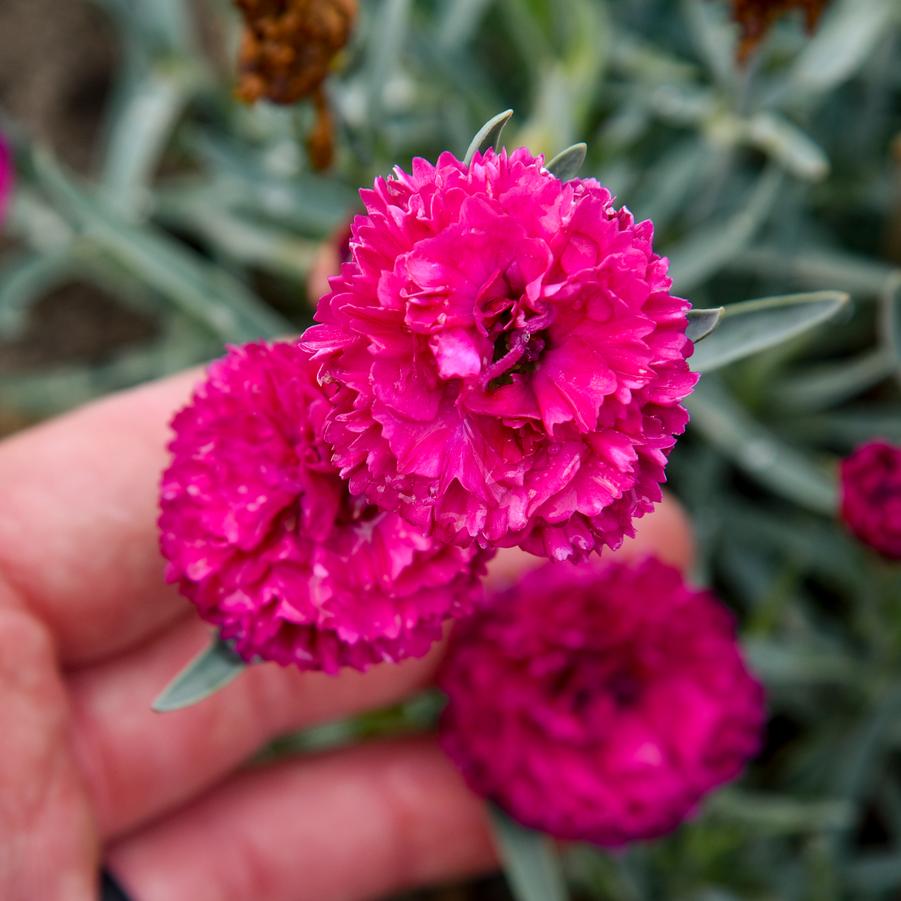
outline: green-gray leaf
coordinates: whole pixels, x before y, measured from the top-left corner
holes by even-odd
[[[565,881],[553,843],[546,835],[526,829],[514,822],[501,811],[493,807],[491,814],[493,830],[503,864],[505,874],[515,901],[569,901]]]
[[[837,505],[837,488],[834,476],[800,451],[783,443],[765,427],[751,417],[716,378],[704,377],[687,401],[693,427],[702,433],[708,442],[717,448],[751,477],[783,497],[816,513],[833,515]]]
[[[708,372],[786,341],[829,319],[845,307],[849,300],[848,294],[836,291],[822,291],[809,293],[779,296],[744,302],[726,307],[720,323],[714,334],[693,355],[690,362],[695,371]]]
[[[223,687],[240,673],[246,665],[229,644],[217,636],[209,646],[196,657],[178,674],[153,703],[152,708],[157,712],[167,712],[183,708],[199,702]]]
[[[796,57],[789,75],[775,83],[767,98],[766,107],[785,106],[787,100],[802,100],[808,103],[813,96],[833,91],[856,71],[867,57],[873,54],[878,43],[891,29],[891,20],[896,11],[896,4],[882,0],[842,0],[833,5],[833,10],[815,36]]]
[[[688,312],[688,325],[685,333],[691,341],[696,344],[712,333],[717,327],[725,311],[725,307],[717,307],[708,309],[693,309]]]
[[[25,253],[12,259],[0,268],[0,332],[8,336],[24,326],[29,308],[53,287],[77,273],[78,261],[73,244],[66,244],[42,253]]]
[[[780,795],[731,789],[719,793],[710,799],[706,807],[707,812],[715,818],[730,824],[745,824],[765,834],[813,833],[831,830],[847,829],[854,823],[856,811],[853,804],[843,798],[798,800]]]
[[[577,176],[585,160],[587,153],[587,145],[583,142],[579,142],[565,149],[552,158],[546,165],[547,170],[561,181],[567,181]]]
[[[833,360],[792,372],[777,389],[777,398],[779,405],[809,413],[838,406],[870,389],[892,374],[895,369],[894,356],[885,348],[877,348],[857,357],[845,360]]]
[[[470,143],[464,158],[464,164],[470,164],[476,152],[483,152],[492,147],[496,147],[500,139],[503,129],[512,116],[514,111],[508,109],[492,118],[482,126]]]
[[[105,256],[112,258],[148,285],[157,289],[177,306],[227,340],[242,340],[279,335],[290,331],[290,326],[282,316],[262,303],[241,281],[148,223],[140,225],[119,214],[103,195],[85,188],[65,171],[48,152],[27,142],[14,132],[12,142],[18,169],[25,178],[33,178],[52,202],[54,207],[84,233],[84,243]]]

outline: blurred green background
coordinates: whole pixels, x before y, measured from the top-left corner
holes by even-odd
[[[769,689],[771,716],[765,750],[740,783],[712,797],[696,820],[665,840],[612,855],[575,847],[565,855],[577,897],[620,900],[901,899],[901,573],[856,544],[835,521],[837,459],[868,437],[901,441],[901,7],[899,0],[832,0],[814,37],[788,16],[744,69],[734,63],[735,34],[726,0],[363,0],[358,26],[327,84],[337,125],[338,161],[328,174],[312,173],[302,147],[313,117],[309,108],[246,107],[232,99],[239,17],[225,0],[4,0],[0,7],[0,125],[16,145],[18,184],[0,251],[0,432],[7,432],[107,392],[208,359],[230,341],[299,331],[311,318],[306,282],[319,244],[341,227],[356,205],[356,188],[415,155],[462,154],[477,126],[504,107],[517,111],[504,139],[550,155],[580,139],[590,144],[584,174],[599,177],[639,217],[655,220],[658,250],[670,256],[675,289],[701,307],[814,288],[848,290],[854,306],[843,318],[780,348],[706,377],[691,404],[693,424],[671,460],[671,485],[693,513],[701,549],[695,579],[713,586],[738,613],[749,658]],[[507,897],[499,879],[416,897],[455,899]],[[342,735],[419,721],[416,707],[345,727]]]

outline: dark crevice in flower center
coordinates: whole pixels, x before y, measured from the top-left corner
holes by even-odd
[[[529,374],[533,372],[548,347],[548,338],[546,330],[547,317],[536,317],[519,327],[513,326],[512,305],[511,301],[511,309],[504,310],[497,318],[490,332],[493,337],[493,351],[492,362],[487,373],[486,390],[491,391],[511,383],[515,374]]]
[[[617,708],[624,709],[632,707],[639,703],[642,693],[642,682],[639,674],[630,663],[622,663],[611,668],[609,663],[593,659],[577,663],[563,670],[553,680],[552,691],[563,703],[569,709],[578,715],[584,714],[600,696],[606,696],[612,699]]]
[[[613,674],[607,681],[607,689],[614,699],[617,706],[621,708],[625,708],[635,705],[641,695],[641,684],[639,678],[625,666]]]
[[[374,522],[381,512],[377,505],[367,503],[363,498],[351,496],[347,494],[343,498],[338,512],[335,518],[336,526],[345,527]]]
[[[379,514],[381,512],[379,506],[372,504],[365,504],[356,517],[356,521],[361,522],[370,522],[376,518]]]

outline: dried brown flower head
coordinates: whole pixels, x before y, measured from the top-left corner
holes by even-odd
[[[249,103],[263,98],[278,104],[291,104],[306,98],[312,99],[318,119],[309,139],[310,158],[317,169],[329,166],[333,153],[332,124],[322,85],[330,70],[334,57],[347,43],[357,15],[357,0],[235,0],[246,22],[239,57],[239,75],[238,96]]]
[[[732,0],[733,10],[732,14],[734,19],[741,27],[741,35],[738,51],[739,61],[746,61],[778,18],[794,10],[800,10],[804,12],[807,27],[810,32],[815,28],[826,4],[827,0]]]

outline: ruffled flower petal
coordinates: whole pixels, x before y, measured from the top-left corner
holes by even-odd
[[[628,210],[615,208],[610,193],[592,179],[561,182],[543,168],[542,160],[524,150],[478,153],[469,167],[445,152],[435,165],[415,159],[412,175],[399,170],[361,194],[367,212],[353,222],[350,259],[318,305],[317,322],[303,338],[320,367],[319,378],[335,389],[324,432],[351,490],[382,509],[396,512],[443,540],[489,547],[519,545],[562,561],[619,544],[659,497],[666,458],[687,419],[681,403],[697,380],[685,361],[693,347],[685,335],[689,303],[671,295],[665,260],[653,253],[651,223],[636,223]]]
[[[547,563],[456,629],[438,680],[449,699],[441,720],[440,742],[475,792],[497,804],[522,823],[561,839],[616,846],[665,834],[691,815],[704,795],[722,783],[736,778],[759,747],[765,714],[763,690],[744,666],[730,614],[709,594],[688,588],[677,571],[652,558],[640,563],[572,566]]]
[[[890,560],[901,560],[901,448],[884,441],[872,441],[861,446],[841,464],[841,515],[849,529],[862,541]]]
[[[352,496],[333,465],[322,434],[330,403],[316,380],[308,352],[293,344],[245,344],[211,366],[206,380],[173,422],[172,460],[161,481],[161,548],[168,562],[167,575],[246,660],[264,659],[332,673],[345,666],[363,670],[375,663],[422,656],[440,636],[446,619],[471,610],[478,598],[486,554],[475,549],[441,544],[405,519]]]

